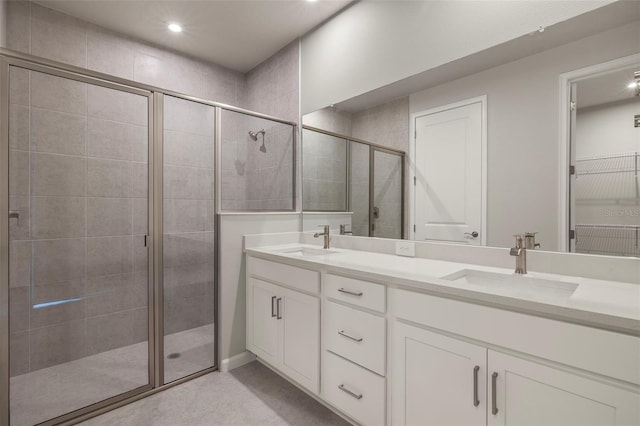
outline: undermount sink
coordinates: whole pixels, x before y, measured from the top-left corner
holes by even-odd
[[[279,251],[282,253],[289,255],[305,257],[310,256],[318,256],[330,254],[338,252],[327,249],[316,248],[306,247],[294,247],[296,248],[291,248]]]
[[[508,295],[515,295],[536,298],[544,297],[567,298],[571,296],[578,286],[577,283],[544,279],[532,277],[526,275],[512,274],[506,274],[468,269],[464,269],[441,278],[452,282],[486,289],[486,290]]]

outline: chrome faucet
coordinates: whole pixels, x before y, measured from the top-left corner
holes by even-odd
[[[527,274],[526,262],[526,258],[525,235],[513,235],[516,239],[516,246],[510,249],[510,255],[516,257],[516,263],[515,274]]]
[[[329,249],[330,247],[330,226],[328,225],[318,225],[324,228],[324,232],[322,233],[315,233],[313,238],[317,238],[323,235],[324,239],[323,249]]]
[[[348,224],[340,224],[340,235],[344,235],[349,234],[353,235],[353,232],[351,231],[346,231],[346,226],[347,228]]]

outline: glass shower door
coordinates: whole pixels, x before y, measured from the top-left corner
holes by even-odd
[[[372,148],[373,171],[372,186],[372,208],[371,212],[372,228],[372,237],[401,239],[403,235],[403,210],[402,206],[403,196],[403,156],[377,148]]]
[[[215,249],[214,168],[214,126],[215,108],[209,105],[165,95],[163,117],[163,197],[164,201],[163,214],[163,317],[164,340],[162,361],[165,384],[211,367],[215,365],[214,339]]]
[[[12,425],[29,425],[42,422],[118,395],[135,393],[150,388],[149,361],[149,333],[148,252],[145,235],[149,233],[148,204],[149,93],[143,91],[92,83],[11,66],[9,74],[9,307],[10,349],[10,417]]]

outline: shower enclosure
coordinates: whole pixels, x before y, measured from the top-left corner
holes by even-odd
[[[307,212],[351,212],[351,231],[352,235],[400,239],[404,237],[404,152],[384,147],[365,141],[304,125],[302,141],[303,210]]]
[[[261,146],[253,146],[258,153],[282,151],[283,139],[294,145],[295,124],[165,90],[0,49],[0,389],[0,425],[55,424],[108,409],[155,390],[215,370],[217,363],[217,211],[222,193],[215,188],[220,176],[221,115],[240,114],[267,130]],[[275,187],[279,208],[293,210],[293,193]],[[292,148],[281,155],[291,189],[294,165]],[[241,132],[246,138],[248,126]]]

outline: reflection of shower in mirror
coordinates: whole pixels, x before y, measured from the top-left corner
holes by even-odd
[[[258,139],[258,135],[262,134],[262,144],[259,148],[261,152],[266,153],[265,139],[265,133],[266,133],[264,129],[260,129],[262,130],[256,132],[250,131],[248,133],[250,137],[253,141],[257,141]]]

